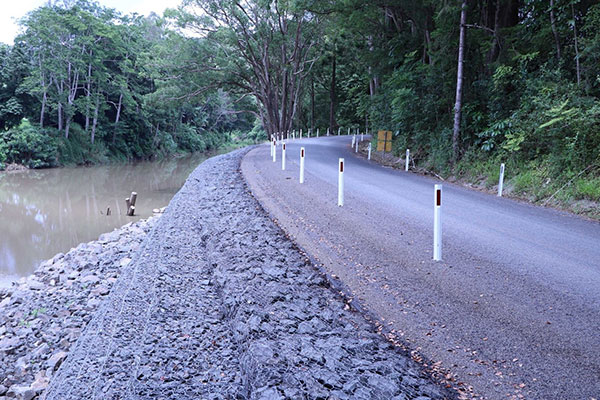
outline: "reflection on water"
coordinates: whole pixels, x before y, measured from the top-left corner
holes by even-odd
[[[40,262],[60,252],[65,252],[81,243],[96,239],[101,234],[132,221],[152,215],[152,210],[167,205],[174,194],[178,191],[194,168],[208,156],[199,154],[183,158],[154,162],[142,162],[134,164],[37,170],[15,173],[0,173],[0,286],[7,286],[12,281],[32,273]],[[126,216],[125,200],[133,190],[138,193],[135,218]],[[107,208],[111,208],[111,216],[106,215]]]

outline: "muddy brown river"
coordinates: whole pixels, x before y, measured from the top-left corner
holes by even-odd
[[[17,172],[0,172],[0,286],[10,286],[11,282],[33,273],[40,262],[60,252],[65,252],[81,243],[97,239],[99,235],[136,220],[152,215],[154,209],[166,206],[196,166],[209,157],[205,154],[196,154],[187,157],[154,162],[141,162],[133,164],[120,164],[86,167],[63,168]],[[135,217],[126,216],[125,200],[133,190],[138,193]],[[107,215],[108,207],[112,211]]]

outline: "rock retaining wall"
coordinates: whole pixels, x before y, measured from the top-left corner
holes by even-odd
[[[270,219],[249,192],[239,170],[244,149],[208,160],[194,171],[135,255],[123,263],[119,277],[71,350],[51,379],[49,388],[42,397],[49,399],[314,399],[440,399],[454,396],[430,380],[416,363],[381,336],[369,322],[345,303],[344,298],[330,287],[328,280]],[[77,302],[85,308],[88,301],[86,296]],[[81,329],[87,318],[83,317],[76,329]]]
[[[76,341],[103,299],[108,295],[122,268],[126,267],[157,220],[157,216],[126,225],[110,233],[104,234],[96,241],[82,244],[65,254],[58,254],[51,259],[42,263],[34,274],[17,282],[10,288],[0,290],[0,398],[33,399],[44,391],[53,375],[67,356],[72,345]]]

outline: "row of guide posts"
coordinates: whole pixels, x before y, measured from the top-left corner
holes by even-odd
[[[441,218],[442,202],[442,184],[434,184],[434,219],[433,242],[433,261],[442,261],[442,222]],[[338,200],[337,205],[341,208],[344,204],[344,178],[345,162],[344,158],[339,158],[338,163]],[[305,155],[305,147],[300,147],[300,167],[299,184],[304,183]],[[505,164],[501,163],[498,190],[497,196],[502,197]],[[272,161],[276,162],[277,139],[274,137],[271,142],[271,153]],[[282,170],[286,170],[286,143],[282,141]],[[410,150],[406,149],[406,154],[405,171],[409,171]],[[358,152],[358,141],[355,135],[353,137],[352,146]],[[370,161],[371,155],[371,143],[369,143],[368,150],[368,158]]]
[[[295,130],[284,132],[278,132],[274,134],[275,139],[276,141],[291,140],[295,140],[297,133],[299,140],[303,138],[304,133],[301,128],[298,132]],[[355,136],[360,135],[362,142],[363,138],[364,132],[359,132],[359,128],[355,128]],[[318,127],[313,137],[320,137],[320,130]],[[311,138],[312,131],[310,128],[306,133],[306,137]],[[337,136],[341,136],[342,127],[338,127]],[[348,127],[347,130],[347,134],[349,137],[352,128]],[[330,136],[330,128],[327,128],[326,132],[326,136]]]

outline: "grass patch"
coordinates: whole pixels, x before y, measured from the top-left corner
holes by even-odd
[[[574,194],[576,199],[584,199],[594,201],[600,201],[600,177],[596,177],[594,178],[581,178],[576,181]]]

